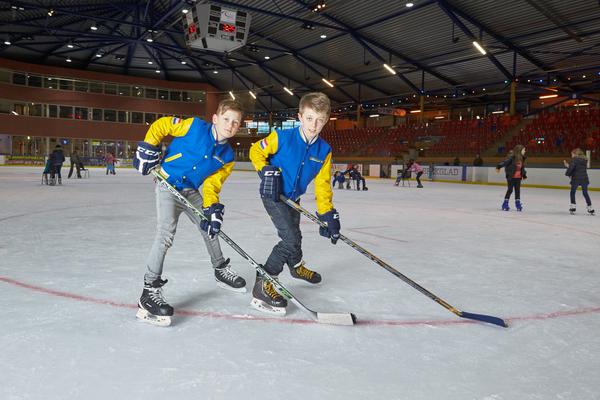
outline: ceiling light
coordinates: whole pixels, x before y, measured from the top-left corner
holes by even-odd
[[[147,36],[146,41],[151,43],[152,41],[153,43],[153,39],[152,35],[148,35],[150,36]]]
[[[218,71],[216,67],[213,72],[214,74],[218,74]]]
[[[184,60],[182,60],[181,63],[182,65],[186,65],[186,61]]]
[[[408,3],[407,2],[406,7],[411,7],[415,4],[411,3]]]
[[[162,71],[159,69],[158,69],[154,72],[159,73]]]
[[[551,98],[558,97],[558,95],[556,94],[552,95],[546,95],[538,97],[541,99]]]
[[[255,99],[256,99],[256,95],[251,91],[249,91],[250,95]]]
[[[98,29],[95,20],[90,28],[91,30],[95,30],[94,31]]]
[[[324,39],[325,38],[327,38],[327,35],[324,33],[319,36]]]
[[[323,1],[321,1],[312,6],[312,12],[319,12],[323,10],[326,6],[325,2]]]
[[[575,106],[587,106],[590,104],[588,103],[578,103],[580,104],[575,104]]]
[[[293,95],[293,92],[289,89],[287,87],[283,87],[285,88],[283,89],[291,95]]]
[[[384,67],[390,72],[395,75],[396,74],[396,70],[395,72],[391,67],[386,64],[383,64]]]
[[[102,54],[98,53],[97,52],[96,57],[100,58],[101,56],[102,58]]]
[[[442,119],[445,117],[443,116],[436,116],[435,119]]]
[[[301,27],[302,29],[313,30],[315,29],[315,26],[311,24],[307,23],[303,23]]]
[[[335,86],[330,82],[324,78],[322,78],[322,81],[326,83],[328,86],[333,87]]]
[[[232,99],[235,100],[235,97],[232,91],[229,91],[229,93]]]
[[[486,54],[486,52],[482,47],[477,41],[473,41],[473,45],[484,55]]]
[[[8,35],[6,39],[4,42],[5,45],[11,45],[10,38]]]
[[[271,58],[268,56],[263,57],[267,60],[268,60]]]
[[[186,8],[188,7],[182,9],[182,13],[186,14],[187,13],[190,11]]]
[[[68,48],[72,48],[74,47],[73,44],[72,40],[70,39],[67,45]]]
[[[419,113],[422,111],[418,110],[414,110],[410,111],[410,113]]]
[[[379,114],[372,114],[374,115],[370,115],[370,117],[379,117]]]
[[[51,8],[50,8],[47,13],[49,17],[52,17],[54,13],[54,10]]]
[[[71,60],[69,56],[66,60],[67,62],[71,62]]]
[[[148,64],[152,65],[153,63],[154,62],[150,59],[148,59]]]

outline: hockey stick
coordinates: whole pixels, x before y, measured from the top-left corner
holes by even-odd
[[[272,284],[279,293],[286,297],[291,301],[300,309],[314,320],[321,323],[337,325],[352,325],[356,324],[356,316],[351,313],[332,313],[316,312],[309,309],[301,303],[280,283],[269,275],[260,264],[257,263],[242,249],[221,230],[217,235],[228,244],[239,254],[253,266],[259,274]],[[182,202],[195,214],[203,220],[208,220],[205,215],[201,212],[191,203],[172,185],[165,178],[159,171],[152,170],[152,173],[158,181]]]
[[[401,273],[367,251],[355,243],[351,240],[340,234],[340,239],[379,265],[428,297],[460,317],[480,321],[497,325],[503,327],[509,327],[503,319],[492,316],[470,313],[458,310],[447,303]],[[322,221],[299,205],[282,194],[279,198],[292,208],[301,213],[322,227],[326,226]]]

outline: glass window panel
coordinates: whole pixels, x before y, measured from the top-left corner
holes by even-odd
[[[0,99],[0,114],[10,114],[10,100],[4,99]]]
[[[157,119],[163,118],[165,115],[163,114],[157,114]]]
[[[191,96],[193,102],[205,102],[206,94],[206,92],[195,91],[191,91],[193,92],[190,92]]]
[[[92,120],[95,121],[103,121],[103,110],[98,108],[93,108],[92,111]]]
[[[18,102],[13,102],[13,106],[12,110],[13,114],[18,115],[25,115],[26,103]]]
[[[115,95],[117,94],[117,84],[111,83],[105,83],[104,88],[104,94]]]
[[[75,119],[82,120],[88,120],[88,108],[86,107],[75,107]]]
[[[61,119],[73,119],[73,107],[69,106],[65,106],[61,105],[60,107],[59,105],[59,115]]]
[[[59,86],[60,90],[71,91],[73,90],[73,81],[72,79],[64,78],[60,78],[59,82]]]
[[[141,112],[132,112],[131,115],[131,122],[135,124],[143,124],[143,120],[144,114]]]
[[[9,70],[4,69],[0,69],[0,83],[10,83],[11,79],[11,71]]]
[[[123,123],[129,123],[130,113],[127,111],[118,110],[118,122]]]
[[[58,116],[58,106],[56,105],[44,105],[44,116],[48,118],[57,118]]]
[[[58,87],[58,80],[56,77],[46,76],[44,78],[44,88],[49,89],[57,89]]]
[[[89,92],[89,81],[86,80],[82,81],[78,81],[80,80],[76,81],[75,80],[74,85],[75,91],[80,92]]]
[[[101,82],[90,81],[90,93],[103,94],[103,83]]]
[[[132,89],[132,97],[144,98],[144,87],[138,86],[133,86]]]
[[[147,125],[151,125],[157,118],[155,113],[145,113],[145,122]]]
[[[26,83],[26,75],[23,73],[17,72],[13,72],[12,81],[13,84],[20,85],[25,85]]]
[[[104,112],[104,121],[111,122],[117,122],[117,111],[115,110],[105,109]]]
[[[158,89],[158,99],[161,100],[168,100],[168,90],[166,90]]]
[[[121,96],[125,96],[130,97],[131,95],[131,85],[121,84],[119,84],[118,87],[118,94]]]
[[[181,92],[179,91],[171,90],[170,93],[170,100],[173,101],[181,101]]]
[[[145,98],[150,99],[156,99],[157,94],[157,90],[154,88],[145,88]]]
[[[192,96],[191,92],[184,91],[182,92],[181,93],[181,101],[186,102],[192,102]]]
[[[29,116],[41,117],[42,116],[42,112],[43,106],[41,103],[30,103],[29,106]]]
[[[33,87],[41,88],[42,86],[42,79],[43,79],[41,75],[37,75],[31,74],[28,77],[28,86]]]

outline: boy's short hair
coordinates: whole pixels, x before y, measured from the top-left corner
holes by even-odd
[[[227,99],[220,102],[216,112],[216,116],[221,115],[229,110],[238,111],[242,117],[244,112],[243,105],[238,101],[230,99]]]
[[[304,95],[301,99],[299,105],[299,112],[301,115],[306,108],[310,108],[320,113],[324,113],[329,117],[331,110],[331,104],[329,98],[324,94],[320,92],[314,92]]]

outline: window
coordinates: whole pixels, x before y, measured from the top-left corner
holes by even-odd
[[[18,102],[13,102],[13,106],[12,110],[13,114],[20,115],[26,115],[25,113],[26,103]]]
[[[101,82],[90,81],[90,93],[103,94],[103,83]]]
[[[29,111],[28,115],[31,116],[38,117],[42,117],[42,111],[43,105],[40,103],[30,103],[29,106]]]
[[[79,80],[74,82],[74,87],[76,92],[89,92],[89,81],[85,80],[86,81],[79,81]]]
[[[44,79],[44,88],[49,89],[57,89],[58,87],[58,80],[56,77],[46,76]]]
[[[144,114],[141,112],[132,112],[131,117],[131,122],[135,124],[143,124],[143,120]]]
[[[117,84],[111,83],[105,83],[104,88],[104,94],[115,95],[117,94]]]
[[[206,94],[206,92],[192,91],[191,93],[190,91],[191,97],[191,101],[194,102],[205,102]]]
[[[161,100],[168,100],[168,90],[166,90],[158,89],[158,99]]]
[[[181,97],[181,101],[186,102],[191,102],[192,100],[192,96],[191,92],[183,91]]]
[[[179,91],[171,90],[170,93],[170,100],[173,101],[181,101],[181,92]]]
[[[94,108],[92,110],[92,120],[95,121],[103,121],[103,111],[102,109]]]
[[[118,94],[121,96],[125,96],[130,97],[131,95],[131,85],[121,84],[119,84],[118,87]]]
[[[111,122],[117,122],[117,111],[115,110],[106,109],[105,111],[104,109],[104,121]]]
[[[0,83],[10,83],[11,79],[11,72],[10,70],[0,69]]]
[[[73,119],[73,107],[69,106],[65,106],[61,105],[60,107],[59,105],[59,117],[62,119]]]
[[[123,123],[129,123],[130,121],[129,122],[130,113],[127,111],[118,110],[118,122]]]
[[[146,88],[145,91],[145,98],[150,99],[156,99],[157,95],[157,90],[153,88]]]
[[[58,106],[56,105],[44,105],[44,116],[48,118],[57,118],[58,116]]]
[[[0,114],[10,114],[10,100],[2,99],[0,99]],[[1,74],[1,70],[0,72]]]
[[[156,115],[155,113],[145,113],[145,123],[148,125],[150,125],[157,120]]]
[[[60,90],[71,91],[73,91],[73,80],[71,79],[64,78],[60,78],[59,82],[59,86]]]
[[[26,83],[26,76],[24,73],[14,72],[13,71],[12,83],[18,85],[25,85]]]
[[[42,86],[42,81],[43,79],[41,75],[36,75],[30,74],[28,77],[28,86],[33,87],[41,88]]]
[[[132,97],[144,98],[144,87],[137,86],[133,86],[135,87],[132,87]]]
[[[75,107],[75,119],[78,120],[88,120],[88,108],[86,107]]]

